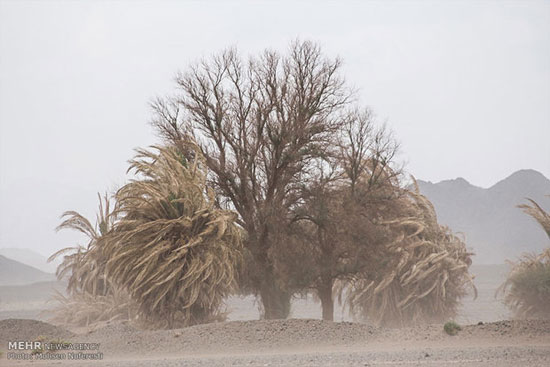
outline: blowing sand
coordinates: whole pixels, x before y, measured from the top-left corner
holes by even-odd
[[[42,283],[21,287],[0,287],[0,362],[0,366],[62,366],[111,367],[150,366],[157,367],[180,366],[429,366],[550,366],[550,321],[527,320],[523,321],[497,321],[510,318],[509,312],[495,295],[496,289],[503,282],[507,268],[499,265],[472,267],[479,293],[478,298],[466,297],[457,319],[464,327],[456,337],[444,333],[442,324],[400,329],[386,329],[355,322],[344,308],[336,304],[334,323],[317,320],[321,315],[320,305],[311,298],[293,300],[291,320],[257,321],[260,313],[252,297],[231,297],[227,303],[230,321],[175,330],[141,331],[123,323],[112,323],[90,329],[68,330],[48,323],[48,309],[54,306],[49,300],[53,287],[58,291],[64,287]],[[83,351],[92,354],[100,351],[102,360],[37,360],[35,354],[32,361],[7,359],[9,352],[30,354],[32,350],[15,351],[8,349],[8,341],[32,341],[37,340],[77,343],[99,343],[99,350]],[[65,356],[78,350],[53,351]]]
[[[0,347],[4,352],[1,363],[8,366],[114,366],[338,366],[381,366],[392,365],[403,366],[442,365],[475,366],[550,366],[550,321],[533,320],[497,322],[465,326],[457,336],[450,336],[444,333],[442,325],[431,325],[413,328],[393,329],[377,328],[365,324],[304,319],[250,321],[237,321],[200,325],[182,329],[155,331],[138,330],[123,323],[113,323],[97,329],[76,333],[36,320],[13,319],[0,321]],[[19,340],[35,340],[40,337],[49,341],[54,340],[74,343],[99,343],[99,351],[85,351],[89,353],[102,352],[102,360],[32,360],[7,360],[8,341]],[[74,350],[52,352],[67,355]]]

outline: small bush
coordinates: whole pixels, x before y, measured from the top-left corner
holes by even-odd
[[[447,334],[452,336],[457,335],[460,330],[461,330],[461,326],[455,322],[454,321],[450,321],[444,324],[444,330]]]
[[[58,305],[53,312],[50,321],[69,326],[88,326],[101,323],[115,321],[136,321],[138,304],[130,298],[128,293],[123,288],[112,285],[109,294],[105,295],[96,295],[86,292],[75,292],[69,296],[65,296],[61,294],[57,294],[55,298],[58,303]]]
[[[40,342],[42,343],[40,348],[36,348],[31,351],[31,355],[41,354],[45,352],[45,350],[43,344],[44,343],[46,342],[46,337],[41,335],[37,337],[36,342]]]

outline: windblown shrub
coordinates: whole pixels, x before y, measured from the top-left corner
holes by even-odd
[[[85,293],[92,295],[106,295],[110,292],[109,287],[109,281],[105,275],[106,258],[101,246],[100,242],[107,234],[111,229],[116,221],[116,214],[111,209],[111,203],[106,194],[102,197],[98,193],[99,204],[99,208],[96,220],[95,226],[86,218],[76,211],[66,211],[61,217],[66,219],[55,229],[58,231],[64,229],[70,229],[78,231],[86,235],[89,241],[86,247],[79,245],[62,249],[51,255],[48,261],[51,261],[60,256],[64,255],[62,263],[57,267],[56,274],[59,280],[67,280],[67,290],[68,294]]]
[[[512,267],[507,279],[497,292],[504,292],[504,302],[514,311],[516,318],[539,318],[550,319],[550,248],[548,248],[538,255],[530,254],[525,254],[516,262],[510,262]],[[518,206],[527,214],[533,217],[541,226],[550,238],[550,214],[546,212],[534,201],[530,199],[531,205],[523,204]]]
[[[518,208],[522,209],[523,211],[537,221],[537,223],[541,226],[550,239],[550,213],[547,212],[534,201],[535,200],[528,199],[531,203],[531,205],[525,204],[518,205]]]
[[[97,323],[115,320],[131,320],[135,317],[136,303],[130,299],[129,294],[112,282],[106,275],[106,268],[107,258],[103,250],[103,246],[110,230],[112,229],[117,219],[116,212],[111,210],[112,205],[106,194],[102,198],[98,193],[99,203],[99,209],[96,219],[95,227],[87,218],[74,211],[65,212],[61,217],[66,219],[58,226],[56,230],[71,229],[85,234],[89,241],[86,247],[82,246],[67,247],[53,254],[49,259],[50,262],[57,257],[64,255],[62,263],[58,267],[56,273],[59,280],[67,281],[67,297],[59,293],[55,298],[57,304],[53,312],[51,321],[72,326],[86,326]]]
[[[176,327],[208,322],[220,318],[223,299],[233,287],[240,255],[242,232],[235,222],[236,216],[232,211],[217,209],[214,193],[206,188],[206,169],[201,155],[197,149],[182,155],[181,150],[164,146],[153,151],[140,150],[131,162],[130,170],[134,170],[138,178],[123,186],[116,194],[120,218],[104,246],[109,258],[107,266],[108,275],[127,290],[139,306],[138,314],[142,321],[156,327]]]
[[[464,242],[447,228],[438,224],[434,208],[427,198],[420,194],[417,187],[416,191],[407,191],[407,195],[401,198],[399,205],[401,213],[397,218],[383,223],[394,240],[389,242],[378,256],[378,267],[372,269],[367,273],[360,274],[351,282],[351,286],[340,286],[340,297],[344,296],[353,314],[365,320],[379,325],[398,326],[428,322],[440,322],[456,316],[461,297],[466,296],[468,287],[475,289],[468,269],[471,264],[471,253],[467,251]]]
[[[546,249],[541,255],[526,254],[517,262],[512,264],[512,269],[500,290],[505,293],[504,302],[514,311],[516,318],[537,318],[550,319],[550,249]]]
[[[135,321],[137,314],[137,304],[133,301],[125,290],[114,285],[106,295],[77,292],[67,296],[58,293],[55,298],[58,304],[51,320],[53,322],[73,326],[87,326],[114,321]]]

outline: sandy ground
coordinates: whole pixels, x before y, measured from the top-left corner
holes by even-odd
[[[507,273],[504,266],[472,266],[472,272],[477,275],[476,282],[479,294],[476,300],[471,297],[465,298],[457,321],[465,326],[457,336],[450,336],[444,333],[442,324],[402,329],[383,329],[355,322],[341,305],[335,308],[335,322],[317,321],[321,314],[320,304],[311,298],[293,300],[292,315],[295,319],[268,321],[250,321],[259,319],[258,307],[252,297],[233,297],[227,300],[228,322],[196,326],[184,329],[157,331],[139,331],[123,323],[108,324],[94,329],[67,330],[47,323],[49,316],[47,310],[56,304],[47,301],[54,290],[60,291],[63,287],[59,284],[39,283],[23,287],[0,287],[0,366],[105,366],[120,367],[145,366],[405,366],[550,366],[550,321],[496,321],[509,318],[509,312],[499,299],[493,295]],[[72,349],[43,354],[51,357],[65,357],[64,361],[37,359],[35,354],[32,360],[7,359],[9,353],[15,353],[18,357],[31,355],[32,350],[8,350],[8,341],[32,341],[37,340],[72,342]],[[90,343],[99,344],[98,349],[81,351],[92,356],[101,353],[101,360],[69,360],[69,353],[77,353],[77,343]]]
[[[388,365],[405,366],[442,366],[446,365],[471,366],[550,366],[550,321],[532,320],[499,322],[465,326],[457,336],[450,336],[444,333],[442,325],[431,325],[413,328],[395,329],[376,328],[365,324],[344,322],[329,322],[307,319],[289,319],[291,320],[238,321],[201,325],[183,329],[155,331],[140,331],[122,323],[110,324],[95,330],[81,331],[77,334],[49,324],[34,320],[0,320],[0,345],[4,353],[0,364],[8,366],[153,366],[382,366]],[[73,343],[93,343],[98,349],[82,351],[86,353],[102,353],[102,360],[8,360],[7,342],[15,340],[35,340],[39,338]],[[74,349],[51,352],[68,358],[69,353],[77,353]],[[16,351],[28,355],[31,351]]]

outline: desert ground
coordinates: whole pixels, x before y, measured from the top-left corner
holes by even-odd
[[[343,307],[336,307],[334,323],[318,320],[321,312],[319,304],[313,298],[297,299],[293,302],[292,320],[257,320],[260,312],[252,297],[233,297],[227,301],[228,321],[173,330],[149,331],[138,330],[124,323],[113,323],[71,330],[48,323],[49,316],[48,309],[55,305],[51,302],[46,302],[54,291],[63,289],[61,284],[45,283],[16,287],[0,287],[0,349],[3,353],[0,362],[2,366],[205,366],[474,366],[550,366],[550,321],[531,320],[509,321],[510,315],[500,299],[494,297],[496,288],[502,283],[506,273],[506,266],[472,266],[472,273],[476,274],[477,299],[466,298],[457,320],[463,327],[456,337],[447,335],[439,324],[397,329],[381,328],[354,321]],[[35,354],[32,360],[13,359],[31,355],[31,350],[16,351],[8,349],[8,341],[32,341],[37,339],[58,343],[63,342],[72,343],[71,349],[55,351],[45,355],[63,360],[41,359]],[[71,360],[68,355],[84,358],[75,348],[79,345],[95,348],[81,351],[87,356],[102,358],[98,360],[85,359]],[[7,360],[8,353],[15,353]]]

